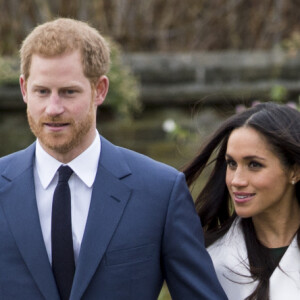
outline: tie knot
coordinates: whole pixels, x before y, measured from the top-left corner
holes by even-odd
[[[68,182],[69,179],[73,172],[73,170],[68,166],[60,166],[59,170],[58,168],[59,176],[59,182]]]

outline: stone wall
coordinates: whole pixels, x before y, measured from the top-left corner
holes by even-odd
[[[234,104],[260,98],[267,98],[272,87],[277,84],[283,85],[289,93],[289,97],[297,100],[300,93],[300,61],[298,56],[292,57],[279,52],[244,52],[240,53],[229,52],[225,53],[162,54],[128,54],[123,56],[124,61],[131,66],[134,72],[141,80],[141,98],[144,104],[144,112],[134,120],[129,121],[115,119],[107,116],[107,111],[103,106],[99,109],[97,126],[100,133],[116,144],[127,147],[179,168],[195,154],[202,139],[232,113]],[[34,140],[27,123],[25,109],[18,86],[0,87],[0,157],[11,152],[24,148]],[[166,119],[172,119],[185,130],[186,139],[180,140],[174,140],[161,128]],[[104,102],[106,106],[110,104]]]
[[[267,99],[270,94],[270,90],[276,85],[280,85],[286,88],[289,99],[297,99],[300,92],[300,55],[290,55],[281,51],[263,52],[254,51],[252,52],[220,52],[173,54],[155,54],[137,53],[124,55],[124,60],[140,78],[142,83],[141,88],[141,98],[146,105],[185,105],[198,102],[203,102],[206,104],[221,104],[230,102],[234,103],[256,99]]]
[[[289,99],[297,100],[300,93],[300,55],[290,55],[280,51],[262,52],[254,51],[252,52],[222,52],[186,53],[182,54],[174,53],[132,53],[123,55],[124,62],[129,65],[141,81],[141,99],[145,106],[153,106],[186,105],[201,102],[208,104],[227,104],[231,102],[237,103],[255,99],[265,99],[269,97],[271,88],[278,84],[286,88]],[[14,109],[24,108],[18,86],[14,87],[0,87],[0,109]]]

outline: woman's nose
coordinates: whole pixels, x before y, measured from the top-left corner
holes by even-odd
[[[239,169],[236,169],[233,175],[231,182],[232,186],[240,187],[245,186],[248,184],[247,174],[242,170],[238,168]]]

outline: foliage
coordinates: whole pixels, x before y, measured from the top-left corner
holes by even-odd
[[[111,67],[108,76],[110,80],[110,88],[107,97],[106,103],[112,106],[113,110],[117,112],[119,116],[131,117],[140,112],[141,112],[142,107],[139,95],[140,88],[138,79],[133,75],[129,66],[124,65],[121,58],[121,54],[119,46],[115,42],[110,41],[111,49]]]
[[[188,129],[184,128],[181,124],[177,123],[174,119],[167,119],[163,122],[162,127],[163,131],[166,133],[167,137],[168,138],[173,141],[174,141],[179,144],[179,143],[183,144],[194,138],[194,137]]]
[[[271,88],[270,95],[270,100],[276,102],[280,104],[284,104],[300,111],[300,97],[298,100],[292,101],[287,101],[287,94],[288,94],[287,90],[284,86],[280,85],[275,85]],[[248,108],[243,104],[240,104],[235,107],[235,113],[239,113],[243,111]],[[262,101],[256,100],[250,103],[251,108],[252,107],[260,103]]]
[[[290,33],[299,30],[299,21],[300,13],[298,1],[270,0],[213,0],[189,0],[185,1],[179,0],[99,0],[79,1],[59,0],[22,0],[6,1],[2,0],[0,4],[0,54],[7,55],[14,53],[27,33],[37,24],[47,21],[57,16],[70,17],[82,20],[87,20],[106,35],[110,36],[122,45],[123,50],[128,51],[185,51],[208,50],[241,49],[270,49],[281,43],[281,41],[289,37]]]
[[[271,100],[277,102],[281,104],[285,104],[295,109],[296,109],[300,110],[300,100],[298,96],[298,100],[296,99],[291,101],[287,101],[287,97],[288,93],[287,88],[281,85],[276,85],[274,86],[273,86],[270,92],[270,96]]]
[[[112,62],[110,71],[108,75],[110,82],[110,87],[105,104],[111,106],[116,115],[122,117],[131,117],[140,112],[142,108],[139,96],[139,83],[137,78],[133,74],[128,66],[124,65],[121,59],[121,53],[117,44],[112,41],[110,42],[111,48],[111,58]],[[0,57],[0,86],[18,86],[19,72],[19,61],[17,57]]]
[[[287,98],[287,90],[284,86],[280,85],[274,85],[271,90],[270,92],[270,96],[273,101],[281,103],[285,102]]]
[[[300,47],[300,32],[298,31],[293,31],[289,37],[290,38],[285,39],[282,44],[283,45],[283,49],[287,51],[291,56],[295,56],[298,54]]]
[[[15,57],[0,57],[0,86],[11,86],[15,85],[16,86],[18,85],[19,73],[19,63],[17,58]]]

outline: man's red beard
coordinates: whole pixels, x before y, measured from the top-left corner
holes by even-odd
[[[93,125],[95,118],[94,106],[92,104],[86,117],[82,120],[76,124],[73,119],[64,119],[60,117],[49,117],[41,118],[37,121],[33,118],[28,109],[27,110],[27,116],[30,127],[33,133],[40,141],[44,145],[48,148],[59,153],[63,154],[68,152],[77,146],[80,145],[84,137],[89,131]],[[68,124],[69,129],[69,133],[61,132],[45,132],[45,123],[54,123],[64,123]]]

